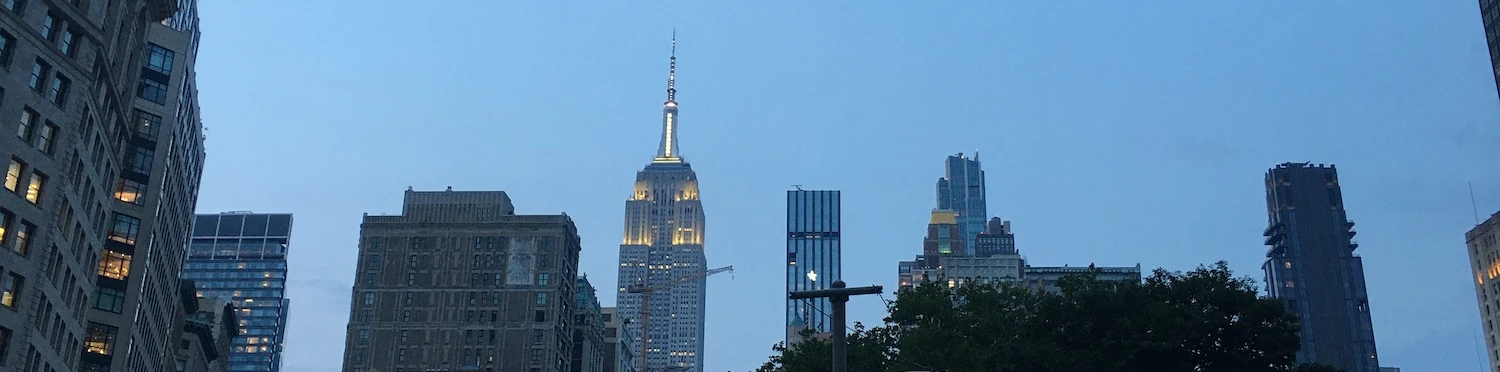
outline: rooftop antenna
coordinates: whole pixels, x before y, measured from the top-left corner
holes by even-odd
[[[1476,227],[1480,223],[1479,217],[1477,211],[1477,203],[1474,194],[1471,180],[1468,183],[1470,198],[1471,196],[1471,207]]]
[[[802,186],[803,185],[791,185],[798,191],[803,191]]]

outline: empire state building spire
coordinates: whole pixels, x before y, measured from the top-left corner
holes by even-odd
[[[667,90],[667,99],[664,104],[663,130],[658,152],[653,162],[658,163],[678,163],[682,161],[678,148],[677,131],[678,112],[675,97],[675,52],[676,42],[674,29],[672,39],[672,50],[669,62],[669,74]]]

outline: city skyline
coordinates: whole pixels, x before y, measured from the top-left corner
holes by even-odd
[[[642,144],[659,140],[653,104],[659,103],[662,41],[676,23],[693,110],[682,134],[716,215],[707,261],[737,267],[736,276],[710,279],[706,369],[746,370],[764,359],[781,332],[783,257],[764,253],[784,244],[780,194],[791,185],[844,190],[844,245],[861,248],[861,257],[845,257],[845,281],[894,287],[890,264],[914,253],[931,204],[933,164],[945,154],[980,149],[991,184],[1006,186],[988,207],[1012,222],[1027,261],[1178,269],[1226,258],[1241,276],[1258,274],[1265,206],[1256,179],[1269,164],[1307,160],[1340,164],[1348,204],[1359,205],[1360,234],[1382,363],[1412,370],[1451,370],[1478,365],[1478,360],[1437,360],[1426,355],[1473,349],[1476,314],[1466,255],[1456,237],[1473,223],[1465,183],[1474,182],[1480,213],[1497,209],[1493,123],[1499,116],[1475,4],[1389,4],[1378,9],[1341,4],[1186,5],[948,4],[922,8],[884,3],[846,9],[825,4],[769,5],[681,4],[668,11],[604,4],[584,9],[454,2],[418,8],[342,7],[314,3],[289,14],[240,4],[207,4],[200,81],[210,121],[208,160],[199,210],[276,210],[297,213],[302,250],[292,252],[291,296],[308,303],[293,310],[295,322],[286,366],[329,371],[324,362],[320,324],[345,320],[358,213],[394,209],[388,191],[407,187],[505,190],[522,200],[525,213],[569,213],[584,240],[581,271],[611,289],[626,182],[643,160]],[[376,39],[402,41],[462,78],[369,59],[391,51]],[[877,299],[850,302],[851,320],[878,321],[882,312]],[[359,21],[409,18],[414,22],[387,30],[360,26]],[[248,79],[239,71],[289,71],[287,80]],[[306,35],[350,41],[334,52]],[[1097,68],[1100,54],[1112,55],[1112,69]],[[535,30],[562,25],[563,31],[540,36]],[[1300,133],[1267,142],[1266,133]],[[601,303],[615,303],[615,293],[600,292]]]

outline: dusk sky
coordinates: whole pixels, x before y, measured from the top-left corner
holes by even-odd
[[[202,39],[197,69],[208,155],[197,212],[293,212],[288,296],[292,299],[285,372],[339,371],[362,214],[399,213],[403,190],[504,190],[521,214],[569,214],[583,237],[581,268],[612,307],[625,205],[635,174],[656,152],[671,33],[677,29],[681,152],[698,172],[707,224],[705,244],[710,267],[734,265],[736,272],[708,278],[706,371],[749,371],[763,363],[784,334],[785,189],[842,189],[843,279],[853,286],[876,284],[895,289],[897,262],[918,255],[945,155],[978,152],[987,174],[989,213],[1012,221],[1019,250],[1033,266],[1100,265],[1186,270],[1223,259],[1240,275],[1261,279],[1266,219],[1263,172],[1280,162],[1336,163],[1349,216],[1356,221],[1381,363],[1411,371],[1474,371],[1485,365],[1475,297],[1463,233],[1500,207],[1500,108],[1475,0],[1258,2],[1114,1],[587,1],[280,1],[202,1]],[[879,297],[852,299],[850,319],[877,324],[885,314]]]

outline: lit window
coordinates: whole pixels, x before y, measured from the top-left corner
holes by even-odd
[[[1293,281],[1287,280],[1289,281],[1285,281],[1284,286],[1287,288],[1291,288],[1295,287],[1295,285]]]
[[[26,278],[14,273],[10,273],[0,285],[0,301],[0,305],[13,309],[17,307],[21,293]]]
[[[119,201],[140,205],[143,203],[143,199],[146,194],[146,185],[132,180],[122,178],[115,192],[114,197]]]
[[[132,257],[126,254],[109,250],[104,250],[99,264],[98,275],[101,276],[118,280],[126,280],[129,274]]]
[[[33,204],[40,204],[42,189],[44,187],[47,179],[47,176],[39,172],[33,171],[26,192],[25,199]]]
[[[13,192],[17,191],[20,184],[20,180],[26,164],[18,159],[12,158],[10,165],[6,174],[5,185],[6,189]]]
[[[85,340],[85,351],[90,353],[104,355],[112,355],[113,345],[118,331],[117,327],[96,323],[90,322]]]
[[[1288,269],[1292,268],[1292,264],[1291,261],[1285,261],[1284,263],[1284,267]]]
[[[11,222],[14,218],[13,214],[3,209],[0,209],[0,245],[7,244],[7,233],[10,228]]]
[[[162,121],[162,117],[138,109],[134,111],[135,117],[136,134],[138,138],[156,142]]]

